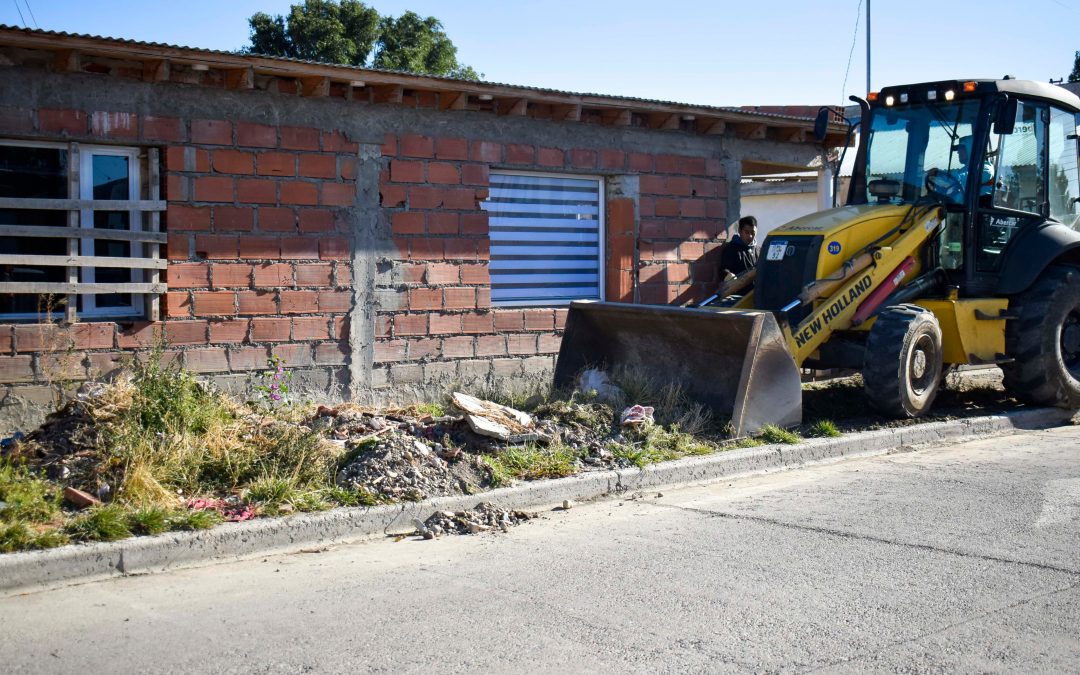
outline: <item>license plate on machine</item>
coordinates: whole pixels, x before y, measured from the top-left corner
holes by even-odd
[[[785,255],[787,247],[787,241],[777,241],[779,242],[774,242],[769,245],[766,256],[766,260],[771,261],[779,261],[783,259]]]

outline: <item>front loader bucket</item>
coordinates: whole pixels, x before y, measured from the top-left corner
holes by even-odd
[[[638,372],[659,383],[676,382],[694,400],[712,409],[719,419],[731,418],[735,436],[751,435],[767,424],[786,426],[801,423],[801,375],[773,314],[763,311],[721,310],[579,301],[570,305],[554,378],[555,387],[572,386],[581,371],[593,367],[608,371],[623,368]]]

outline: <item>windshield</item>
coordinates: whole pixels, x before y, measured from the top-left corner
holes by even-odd
[[[967,180],[967,163],[972,146],[971,139],[979,106],[978,99],[968,99],[949,103],[930,103],[886,108],[878,107],[872,111],[867,154],[867,200],[872,203],[883,201],[895,203],[912,202],[926,194],[927,173],[934,169],[946,179],[951,179],[962,186]],[[889,192],[896,195],[887,199],[876,196],[870,192],[872,181],[890,181],[900,188]],[[950,191],[949,200],[958,203],[963,196],[963,189]]]

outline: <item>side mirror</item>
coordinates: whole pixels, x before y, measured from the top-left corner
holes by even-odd
[[[814,133],[815,137],[819,142],[824,141],[827,134],[829,121],[831,110],[827,107],[822,107],[819,110],[815,119],[814,128]]]
[[[993,132],[997,134],[1012,134],[1015,127],[1018,105],[1016,98],[1008,97],[1001,104],[998,108],[995,117],[993,127]]]

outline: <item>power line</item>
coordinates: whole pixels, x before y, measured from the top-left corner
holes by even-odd
[[[25,3],[32,20],[36,28],[40,28],[30,5],[29,0],[24,0],[24,4]]]
[[[26,23],[22,12],[17,0],[13,0],[14,3],[20,18],[20,20],[24,27],[28,27]]]
[[[861,9],[863,0],[859,0],[856,12],[856,19],[853,36],[843,82],[841,94],[841,107],[845,106],[845,99],[844,94],[846,91],[846,85],[850,71],[853,55],[857,40],[859,24],[861,19]]]

